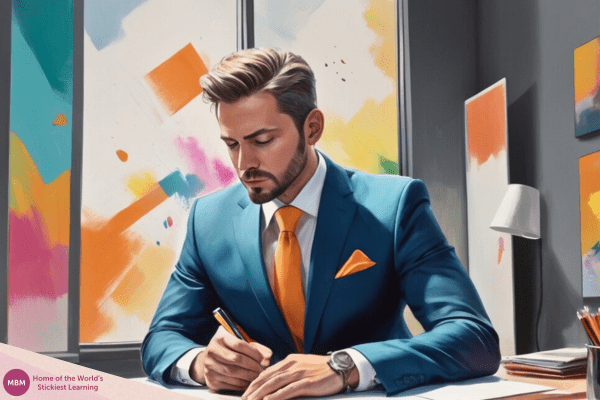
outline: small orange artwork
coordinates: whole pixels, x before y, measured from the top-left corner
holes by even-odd
[[[59,126],[66,126],[68,121],[66,115],[63,113],[61,113],[53,120],[52,125]]]
[[[174,115],[203,91],[199,83],[200,77],[208,72],[207,68],[197,52],[191,43],[184,47],[145,76],[146,81],[157,97],[169,115]]]

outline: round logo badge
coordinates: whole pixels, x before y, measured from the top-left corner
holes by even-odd
[[[3,384],[5,389],[7,393],[13,396],[20,396],[27,392],[29,388],[30,384],[30,379],[26,372],[22,370],[18,369],[13,369],[6,373],[4,377]]]

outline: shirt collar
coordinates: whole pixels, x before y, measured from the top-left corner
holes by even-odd
[[[318,165],[316,170],[310,179],[289,205],[291,205],[314,217],[317,217],[320,201],[326,175],[327,167],[324,159],[317,150],[318,161]],[[262,204],[262,210],[266,224],[265,226],[269,224],[274,214],[278,209],[286,204],[275,198],[267,203]]]

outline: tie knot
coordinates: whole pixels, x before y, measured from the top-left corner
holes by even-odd
[[[286,231],[290,232],[295,233],[298,221],[303,212],[299,209],[295,207],[291,206],[285,206],[280,208],[275,212],[275,216],[276,220],[281,232]]]

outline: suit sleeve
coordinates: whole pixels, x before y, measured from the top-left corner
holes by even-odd
[[[198,199],[191,209],[186,237],[179,260],[168,282],[141,348],[143,367],[148,376],[162,383],[173,383],[170,378],[171,367],[179,358],[189,350],[200,345],[207,345],[217,329],[218,325],[211,312],[218,306],[215,294],[205,273],[197,248],[197,235],[195,227],[195,217]]]
[[[373,366],[379,380],[389,395],[420,385],[444,381],[465,379],[492,374],[497,371],[500,360],[498,337],[490,322],[475,288],[451,246],[447,242],[432,212],[425,184],[418,180],[413,180],[406,186],[401,195],[394,228],[394,255],[396,271],[399,277],[400,290],[414,314],[425,329],[425,333],[409,339],[393,339],[381,342],[363,344],[353,347],[364,355]]]

